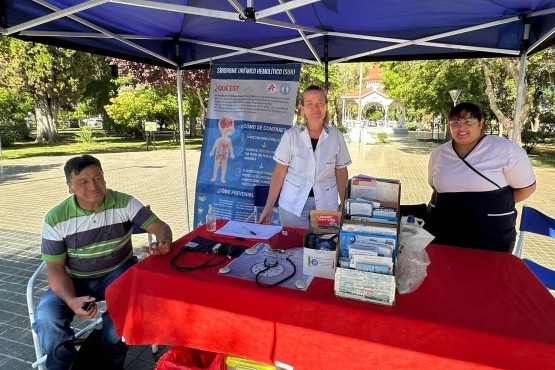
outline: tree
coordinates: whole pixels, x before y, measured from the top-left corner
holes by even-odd
[[[124,86],[119,89],[117,96],[110,99],[110,104],[105,106],[106,110],[115,123],[123,127],[127,130],[136,130],[143,131],[143,123],[146,121],[152,121],[156,120],[170,122],[175,131],[177,124],[178,109],[176,93],[169,92],[165,94],[161,94],[152,87],[141,85],[136,87],[130,86]]]
[[[184,106],[184,112],[189,114],[190,132],[192,136],[196,135],[195,128],[196,116],[201,116],[201,122],[204,122],[207,111],[207,103],[209,91],[210,75],[209,70],[181,70],[182,75]],[[140,84],[151,87],[165,95],[169,91],[175,91],[176,87],[176,72],[175,70],[133,62],[118,59],[110,58],[110,63],[117,67],[119,74],[129,76],[133,84]]]
[[[462,91],[457,102],[471,101],[481,106],[486,102],[484,93],[485,85],[479,66],[472,60],[447,60],[439,61],[428,61],[394,62],[383,63],[384,73],[384,85],[391,97],[402,100],[405,106],[410,108],[409,113],[421,115],[427,113],[447,117],[448,113],[453,106],[453,102],[448,91],[456,88]]]
[[[57,129],[58,112],[61,106],[77,101],[88,83],[101,75],[107,66],[104,62],[104,58],[85,53],[39,44],[24,42],[11,38],[3,38],[3,52],[0,56],[0,81],[11,90],[21,93],[26,92],[32,95],[35,103],[35,114],[37,125],[37,132],[36,141],[54,143],[59,141]]]
[[[26,119],[28,119],[27,115],[32,109],[32,98],[28,93],[18,94],[4,87],[0,87],[0,124],[18,124],[25,123]]]
[[[328,81],[329,85],[327,93],[329,103],[328,108],[331,122],[340,123],[341,101],[340,97],[342,93],[342,89],[339,71],[337,65],[330,65],[328,71]],[[325,88],[325,70],[324,66],[302,65],[299,81],[299,93],[312,84]],[[299,109],[296,112],[297,121],[303,121],[299,114]]]
[[[489,107],[493,112],[503,128],[508,133],[512,132],[514,123],[514,113],[516,109],[516,103],[517,87],[519,71],[517,59],[502,58],[497,60],[489,60],[481,59],[477,61],[481,66],[486,84],[485,93],[488,99]],[[524,83],[524,98],[520,116],[517,121],[518,128],[518,132],[521,132],[524,121],[527,116],[530,109],[526,80]],[[520,137],[518,142],[520,145]]]
[[[537,131],[540,122],[547,123],[555,123],[555,46],[538,53],[529,58],[528,63],[527,81],[529,86],[530,106],[531,106],[528,123],[533,131]]]
[[[519,69],[519,60],[515,58],[494,58],[494,59],[394,62],[384,63],[386,88],[392,97],[402,99],[405,105],[412,108],[412,113],[419,111],[446,115],[452,105],[451,100],[447,92],[455,87],[463,90],[457,102],[470,101],[480,106],[488,120],[493,118],[500,123],[505,132],[511,132],[515,121],[514,117]],[[517,121],[517,129],[520,133],[527,122],[533,127],[533,122],[538,122],[540,115],[546,115],[555,105],[555,49],[549,48],[530,58],[525,81],[523,107]]]

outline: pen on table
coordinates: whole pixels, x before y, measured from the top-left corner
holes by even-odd
[[[253,235],[257,235],[256,232],[253,231],[248,229],[249,228],[247,228],[243,226],[242,227],[242,228],[249,232],[249,233]]]

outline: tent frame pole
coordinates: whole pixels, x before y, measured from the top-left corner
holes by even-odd
[[[182,172],[184,188],[185,216],[185,221],[186,233],[190,232],[189,206],[188,195],[188,189],[187,178],[186,161],[185,140],[185,136],[183,109],[182,102],[183,98],[182,85],[182,78],[181,69],[178,63],[176,70],[176,77],[178,106],[179,120],[179,128],[180,140],[181,154]]]
[[[517,93],[515,107],[515,112],[511,136],[511,140],[521,145],[521,131],[520,118],[524,101],[524,94],[526,93],[524,90],[527,61],[527,55],[526,51],[529,45],[530,27],[530,19],[524,18],[524,29],[522,41],[522,48],[520,58],[519,73],[517,89]]]

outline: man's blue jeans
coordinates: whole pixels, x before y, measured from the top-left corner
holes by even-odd
[[[69,369],[77,353],[73,343],[74,333],[70,326],[74,318],[74,312],[49,288],[42,298],[35,313],[35,321],[33,329],[39,337],[44,351],[47,355],[46,366],[47,370]],[[126,270],[138,261],[134,256],[116,270],[100,278],[88,279],[73,279],[75,290],[77,296],[91,295],[98,301],[105,300],[105,289]],[[115,331],[114,324],[106,311],[102,316],[103,320],[102,324],[103,342],[116,345],[120,340]],[[126,347],[120,345],[113,347],[118,349],[110,359],[112,369],[123,368],[126,354]]]

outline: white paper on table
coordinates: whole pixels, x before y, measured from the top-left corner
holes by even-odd
[[[282,226],[271,225],[251,223],[235,221],[228,221],[223,227],[215,231],[213,235],[229,236],[239,238],[259,240],[267,240],[282,230]]]

